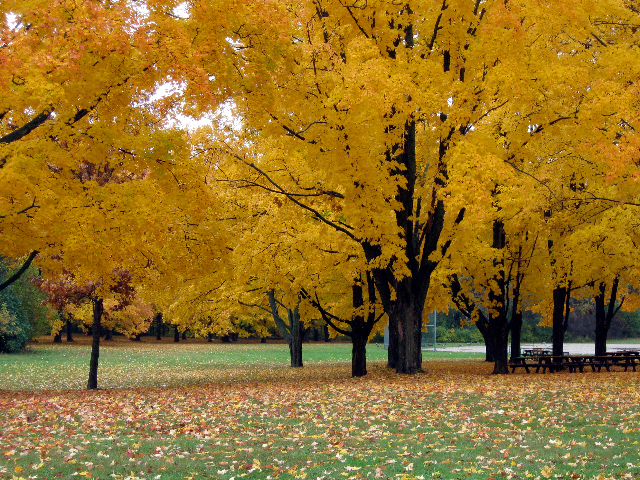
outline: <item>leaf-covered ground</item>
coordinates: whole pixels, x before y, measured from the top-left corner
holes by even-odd
[[[116,389],[95,391],[0,391],[0,477],[5,478],[193,479],[382,478],[512,478],[619,479],[640,477],[640,393],[637,372],[490,376],[490,366],[478,360],[427,362],[427,372],[412,377],[395,375],[377,363],[367,378],[349,379],[349,365],[318,365],[298,369],[267,367],[258,370],[240,366],[223,371],[222,381],[181,387]],[[237,379],[228,382],[233,371]]]
[[[288,348],[284,343],[233,343],[229,344],[213,343],[191,339],[178,343],[166,338],[161,342],[146,337],[144,342],[133,342],[118,336],[115,341],[103,342],[100,351],[99,388],[182,386],[215,382],[234,382],[238,379],[261,379],[265,368],[287,371],[290,363]],[[43,337],[39,343],[30,345],[27,353],[16,355],[0,354],[0,389],[23,390],[83,389],[87,382],[91,337],[77,335],[74,343],[52,344],[51,338]],[[349,363],[351,358],[351,344],[338,342],[305,344],[303,348],[304,365],[311,366]],[[483,358],[481,354],[424,351],[425,358]],[[384,361],[388,353],[379,345],[372,344],[367,347],[367,356],[370,361]]]

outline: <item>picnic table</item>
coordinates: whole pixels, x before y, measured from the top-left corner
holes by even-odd
[[[534,355],[512,358],[510,362],[510,366],[512,373],[519,368],[523,368],[527,373],[531,373],[531,369],[535,368],[535,373],[542,371],[542,373],[558,371],[567,368],[572,372],[582,368],[579,362],[575,361],[573,357],[565,356],[556,356],[544,354],[533,356]]]
[[[632,349],[616,349],[615,351],[607,352],[606,351],[606,355],[615,356],[640,356],[640,350]]]
[[[590,367],[592,372],[596,371],[600,372],[603,368],[610,372],[612,366],[624,367],[624,372],[631,368],[636,372],[636,365],[640,364],[640,351],[632,351],[628,352],[616,351],[599,356],[591,355],[571,355],[565,354],[561,356],[546,355],[526,356],[512,358],[509,365],[513,374],[519,368],[524,369],[529,374],[534,367],[536,373],[546,373],[547,369],[551,373],[563,370],[567,370],[572,373],[577,371],[584,372],[585,367]]]
[[[537,357],[543,355],[552,355],[552,350],[548,348],[540,347],[530,347],[532,348],[527,348],[522,350],[522,356],[527,357]]]

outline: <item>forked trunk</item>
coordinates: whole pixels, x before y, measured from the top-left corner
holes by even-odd
[[[287,314],[287,322],[279,315],[279,303],[276,299],[274,290],[269,290],[267,294],[273,319],[279,332],[288,344],[290,352],[291,367],[303,367],[302,352],[302,346],[304,334],[304,325],[300,320],[298,304],[294,309],[286,308]]]
[[[103,312],[103,299],[92,299],[93,307],[92,344],[89,374],[87,389],[98,389],[97,382],[100,342],[101,320]]]

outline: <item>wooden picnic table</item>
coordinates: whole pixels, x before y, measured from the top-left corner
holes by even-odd
[[[592,372],[598,371],[599,373],[604,367],[607,371],[611,371],[611,366],[618,366],[623,367],[626,372],[630,366],[636,372],[636,365],[640,364],[640,352],[628,354],[620,353],[616,352],[615,354],[609,354],[601,356],[589,355],[570,355],[566,354],[561,356],[546,355],[530,356],[524,356],[511,359],[510,366],[512,373],[517,369],[522,368],[529,374],[534,367],[536,373],[546,373],[547,369],[551,373],[563,370],[567,370],[572,373],[577,371],[584,372],[585,367],[590,367]]]
[[[632,349],[617,349],[614,351],[606,352],[606,355],[615,356],[640,356],[640,350]]]
[[[535,368],[535,373],[539,373],[541,369],[543,374],[548,370],[552,372],[560,369],[565,358],[564,356],[542,355],[532,355],[528,356],[524,356],[511,359],[510,365],[512,373],[519,368],[523,368],[529,374],[531,369]]]
[[[542,355],[550,355],[552,354],[552,350],[548,348],[540,347],[533,347],[531,348],[523,349],[522,354],[523,356],[528,357],[536,357]]]

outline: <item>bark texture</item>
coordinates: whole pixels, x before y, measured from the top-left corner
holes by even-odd
[[[92,298],[93,310],[93,321],[92,328],[93,332],[89,374],[87,389],[98,389],[98,370],[99,358],[100,340],[101,322],[103,311],[103,299]]]

